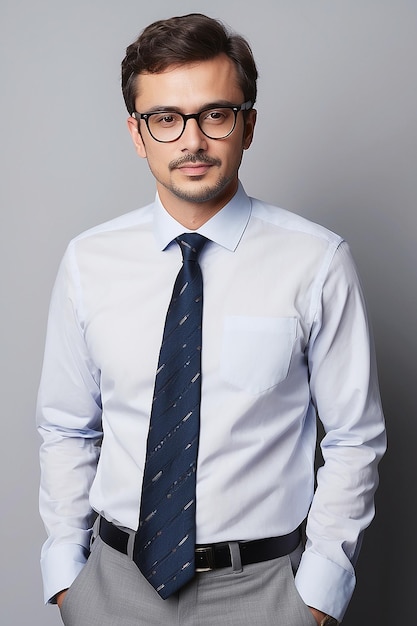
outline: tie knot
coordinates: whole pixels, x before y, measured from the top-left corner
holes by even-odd
[[[183,257],[183,261],[197,261],[198,257],[200,253],[207,241],[207,238],[202,235],[198,233],[185,233],[176,238],[176,241],[180,247]]]

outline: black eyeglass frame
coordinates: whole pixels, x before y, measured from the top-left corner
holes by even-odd
[[[145,122],[150,136],[156,141],[160,143],[171,143],[177,141],[185,131],[186,125],[189,119],[195,119],[200,130],[207,138],[214,140],[223,140],[230,136],[236,128],[237,116],[240,111],[247,111],[253,108],[253,102],[249,100],[240,105],[229,105],[211,106],[196,113],[192,114],[184,114],[180,112],[167,110],[153,111],[149,113],[140,113],[134,110],[131,115],[137,120],[139,131],[139,123],[142,118]],[[212,110],[217,110],[220,109],[228,109],[233,111],[234,115],[234,122],[230,131],[225,135],[221,137],[212,137],[203,130],[200,125],[200,116],[206,112]],[[164,113],[174,113],[182,117],[183,121],[183,127],[181,132],[175,139],[165,140],[157,139],[152,133],[149,126],[149,119],[155,115],[160,115]]]

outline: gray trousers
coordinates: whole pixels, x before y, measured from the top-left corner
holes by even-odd
[[[196,574],[195,578],[178,593],[166,600],[162,600],[141,574],[130,558],[116,551],[97,538],[94,542],[89,560],[67,593],[61,608],[61,615],[65,626],[282,626],[317,626],[316,621],[295,588],[291,558],[287,556],[261,563],[248,565],[242,568],[237,554],[232,545],[233,566],[227,568]]]

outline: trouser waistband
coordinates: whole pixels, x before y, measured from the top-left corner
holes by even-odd
[[[250,541],[230,542],[238,545],[242,565],[261,562],[281,557],[289,554],[295,550],[301,541],[301,532],[298,528],[287,535]],[[196,545],[195,552],[195,572],[204,572],[231,566],[232,560],[229,542],[223,542],[204,545]],[[130,534],[109,522],[105,518],[100,517],[98,529],[98,534],[106,544],[124,554],[128,554],[128,545]]]

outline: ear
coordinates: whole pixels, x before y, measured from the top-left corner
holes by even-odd
[[[127,124],[129,132],[132,138],[137,154],[142,158],[146,158],[147,154],[146,153],[146,149],[141,135],[139,131],[138,125],[138,121],[134,117],[130,116],[127,120]]]
[[[257,111],[254,109],[252,109],[247,112],[245,119],[244,138],[243,143],[243,147],[246,151],[250,146],[252,142],[253,138],[257,115]]]

